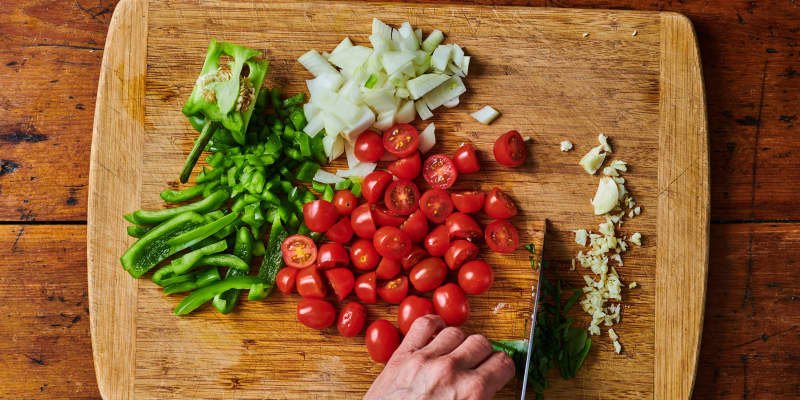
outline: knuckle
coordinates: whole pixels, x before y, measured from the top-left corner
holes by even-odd
[[[448,375],[456,370],[457,365],[457,361],[453,357],[449,356],[443,356],[437,361],[437,365],[438,369],[442,371],[443,373]]]
[[[465,338],[465,333],[460,329],[456,327],[447,327],[441,331],[440,335],[444,335],[444,339],[445,338],[452,340],[456,340],[459,342],[463,342]]]
[[[418,369],[422,369],[429,359],[424,355],[420,353],[415,353],[409,357],[407,361],[412,367]]]
[[[470,345],[475,347],[476,350],[484,350],[491,349],[491,344],[485,336],[478,334],[472,334],[465,340],[469,341]]]
[[[466,384],[466,388],[469,393],[473,393],[477,396],[481,396],[485,391],[487,384],[486,379],[483,375],[473,374],[467,379]]]
[[[498,359],[499,364],[502,370],[509,371],[513,374],[515,370],[515,366],[513,361],[507,354],[503,352],[499,352]]]
[[[410,331],[414,331],[421,330],[419,331],[434,330],[436,327],[436,323],[435,316],[431,315],[426,315],[416,319],[412,324]]]

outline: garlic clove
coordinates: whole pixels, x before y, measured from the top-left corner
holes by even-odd
[[[584,169],[588,174],[593,175],[599,169],[605,159],[606,155],[603,151],[603,145],[592,148],[588,153],[586,153],[579,162],[579,163]]]
[[[605,177],[600,179],[598,187],[594,197],[591,202],[594,208],[595,215],[601,215],[607,213],[612,210],[617,206],[619,199],[619,190],[616,182],[611,178]]]

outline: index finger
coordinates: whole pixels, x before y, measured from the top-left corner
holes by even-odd
[[[443,329],[446,325],[441,317],[437,315],[430,315],[430,314],[418,318],[414,321],[407,334],[396,351],[402,353],[407,353],[416,351],[428,344],[433,336],[438,332]]]

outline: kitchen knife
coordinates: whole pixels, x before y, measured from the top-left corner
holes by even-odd
[[[535,264],[534,276],[536,277],[536,287],[535,294],[533,294],[534,299],[533,306],[533,310],[531,316],[531,326],[527,346],[527,350],[523,380],[523,386],[520,399],[525,400],[526,396],[528,378],[532,353],[535,328],[537,319],[536,316],[538,308],[538,303],[540,295],[541,283],[541,276],[542,270],[540,262],[539,264]]]

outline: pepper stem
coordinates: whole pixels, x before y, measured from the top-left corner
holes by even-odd
[[[217,124],[207,119],[196,141],[186,160],[180,175],[180,182],[185,184],[188,180],[190,175],[202,152],[212,137],[218,126]]]

